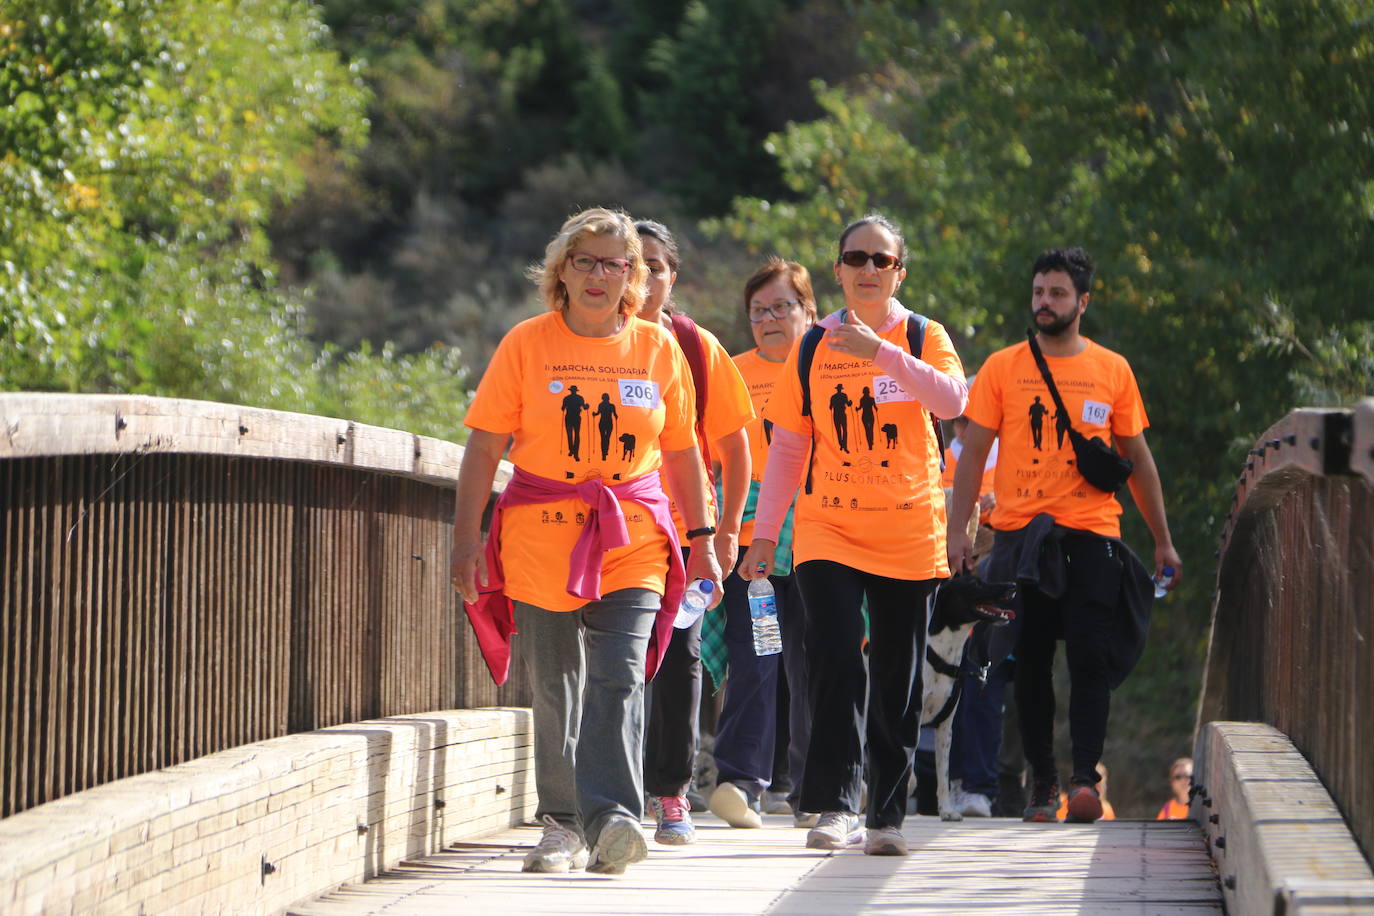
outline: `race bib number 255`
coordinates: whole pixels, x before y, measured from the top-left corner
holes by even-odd
[[[657,382],[652,380],[636,379],[619,379],[620,400],[623,406],[657,409],[661,404],[660,388]]]
[[[911,401],[915,399],[899,385],[895,379],[885,375],[874,377],[873,397],[876,403],[880,404],[894,402]]]

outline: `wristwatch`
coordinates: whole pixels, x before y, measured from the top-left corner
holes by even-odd
[[[686,539],[691,540],[703,536],[712,536],[716,534],[717,530],[715,526],[707,526],[699,528],[691,529],[686,532]]]

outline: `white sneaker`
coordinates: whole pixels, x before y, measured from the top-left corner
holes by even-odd
[[[865,854],[875,856],[908,856],[908,847],[906,839],[899,828],[895,827],[869,828],[866,833]]]
[[[991,818],[991,799],[987,796],[980,793],[963,791],[961,790],[954,800],[955,809],[965,816]]]
[[[611,815],[602,828],[585,867],[587,873],[606,874],[622,874],[627,865],[642,861],[647,855],[647,846],[642,829],[638,823],[622,815]]]
[[[793,819],[795,828],[813,828],[818,824],[819,818],[819,814],[808,812],[795,812]]]
[[[559,823],[551,815],[545,814],[542,818],[544,825],[542,836],[538,844],[524,857],[522,871],[540,873],[564,873],[585,868],[588,861],[588,853],[584,840],[573,829]]]
[[[857,842],[862,839],[863,831],[859,824],[858,816],[845,811],[827,812],[819,814],[816,826],[808,831],[806,842],[807,848],[826,849],[843,849],[852,842]]]
[[[752,808],[750,796],[738,786],[727,781],[717,786],[710,797],[709,810],[734,828],[758,828],[762,826],[762,819],[759,813]]]
[[[787,793],[765,790],[762,797],[762,811],[766,814],[776,814],[791,815],[793,811],[787,800]]]

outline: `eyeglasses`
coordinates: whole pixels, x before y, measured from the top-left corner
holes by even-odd
[[[748,318],[751,323],[761,323],[770,319],[780,320],[786,317],[792,309],[800,304],[800,300],[779,300],[772,303],[760,306],[751,306],[748,310]]]
[[[841,254],[839,261],[845,265],[857,268],[863,268],[871,258],[875,268],[879,270],[899,269],[903,266],[901,260],[895,256],[882,252],[870,253],[860,250],[847,250]]]
[[[568,255],[568,260],[573,268],[580,272],[591,272],[599,264],[603,266],[604,273],[608,276],[619,276],[625,273],[631,265],[631,261],[623,258],[608,257],[604,258],[585,253],[573,253]]]

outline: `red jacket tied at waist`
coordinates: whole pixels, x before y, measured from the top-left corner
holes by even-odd
[[[481,652],[496,684],[503,684],[509,676],[511,635],[515,633],[512,602],[504,593],[504,576],[499,547],[503,512],[508,507],[551,502],[576,495],[589,505],[586,523],[571,554],[566,592],[589,602],[599,600],[603,559],[608,550],[630,544],[621,501],[635,502],[646,509],[669,542],[664,596],[650,638],[645,680],[653,678],[669,645],[673,623],[686,583],[685,570],[667,496],[663,490],[660,474],[656,471],[610,487],[600,480],[566,483],[535,475],[518,468],[495,505],[485,550],[488,579],[478,585],[478,601],[464,605]]]

